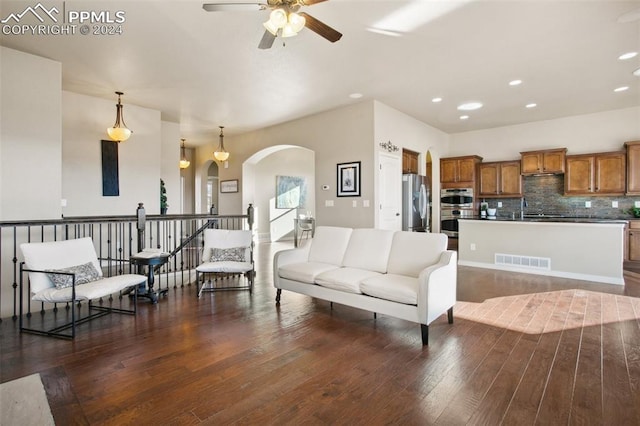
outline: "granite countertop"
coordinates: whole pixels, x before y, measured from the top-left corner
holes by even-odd
[[[584,217],[574,217],[534,215],[526,215],[523,219],[518,216],[514,218],[509,216],[498,216],[494,218],[482,218],[478,216],[474,217],[459,218],[465,220],[496,221],[521,222],[551,222],[574,223],[626,223],[630,220],[636,219],[632,217],[622,218],[606,218]]]

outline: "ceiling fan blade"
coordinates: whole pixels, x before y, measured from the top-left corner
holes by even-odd
[[[303,6],[311,6],[311,5],[323,2],[328,0],[299,0],[299,3]]]
[[[334,29],[308,14],[304,12],[300,12],[299,15],[303,16],[306,20],[305,26],[331,42],[334,43],[342,38],[342,34]]]
[[[265,30],[265,32],[259,44],[258,48],[261,49],[267,49],[271,48],[276,38],[277,37],[267,30]]]
[[[251,3],[241,3],[224,2],[220,3],[206,3],[202,6],[204,10],[209,12],[224,11],[248,11],[263,10],[267,8],[267,5],[264,3],[255,2]]]

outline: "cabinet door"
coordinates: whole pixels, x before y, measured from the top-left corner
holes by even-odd
[[[565,186],[565,194],[583,194],[592,193],[594,169],[594,156],[567,156],[566,161]]]
[[[441,176],[441,183],[453,183],[457,182],[457,160],[441,160],[440,172]]]
[[[565,169],[565,151],[550,151],[544,153],[542,160],[542,171],[545,173],[564,173]]]
[[[480,192],[480,196],[490,196],[499,194],[499,164],[493,163],[486,163],[479,166]]]
[[[626,164],[626,158],[625,153],[610,153],[612,154],[597,155],[595,159],[596,161],[595,168],[596,172],[595,177],[595,192],[601,194],[624,194],[625,190]]]
[[[475,181],[475,174],[476,162],[473,158],[464,159],[458,160],[458,182],[471,182]]]
[[[516,196],[522,196],[522,182],[520,164],[520,162],[514,162],[502,163],[500,169],[500,187],[499,194],[505,196],[509,195]]]
[[[640,195],[640,143],[627,144],[627,185],[626,192],[630,195]]]
[[[632,261],[640,261],[640,229],[631,229],[628,233],[628,259]]]
[[[527,153],[521,155],[522,174],[533,174],[540,173],[541,171],[542,154],[538,153]]]

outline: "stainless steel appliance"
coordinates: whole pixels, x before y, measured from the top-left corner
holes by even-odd
[[[454,189],[442,189],[440,198],[441,216],[441,232],[451,237],[458,238],[458,219],[463,218],[469,218],[475,215],[474,207],[473,188],[458,188]]]
[[[441,207],[469,208],[473,209],[473,188],[456,188],[452,189],[442,189],[441,194],[440,201]]]
[[[402,201],[403,205],[402,212],[402,229],[406,231],[429,232],[429,186],[427,177],[415,174],[403,174],[402,179],[403,194]]]

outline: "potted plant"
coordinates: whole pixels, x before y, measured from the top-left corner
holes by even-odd
[[[640,218],[640,207],[632,207],[625,212],[632,215],[636,218]]]
[[[484,202],[481,202],[480,205],[480,209],[481,217],[486,219],[488,207],[488,203]]]
[[[165,185],[164,181],[160,178],[160,211],[161,215],[165,215],[167,213],[167,209],[169,205],[167,203],[167,198]]]

